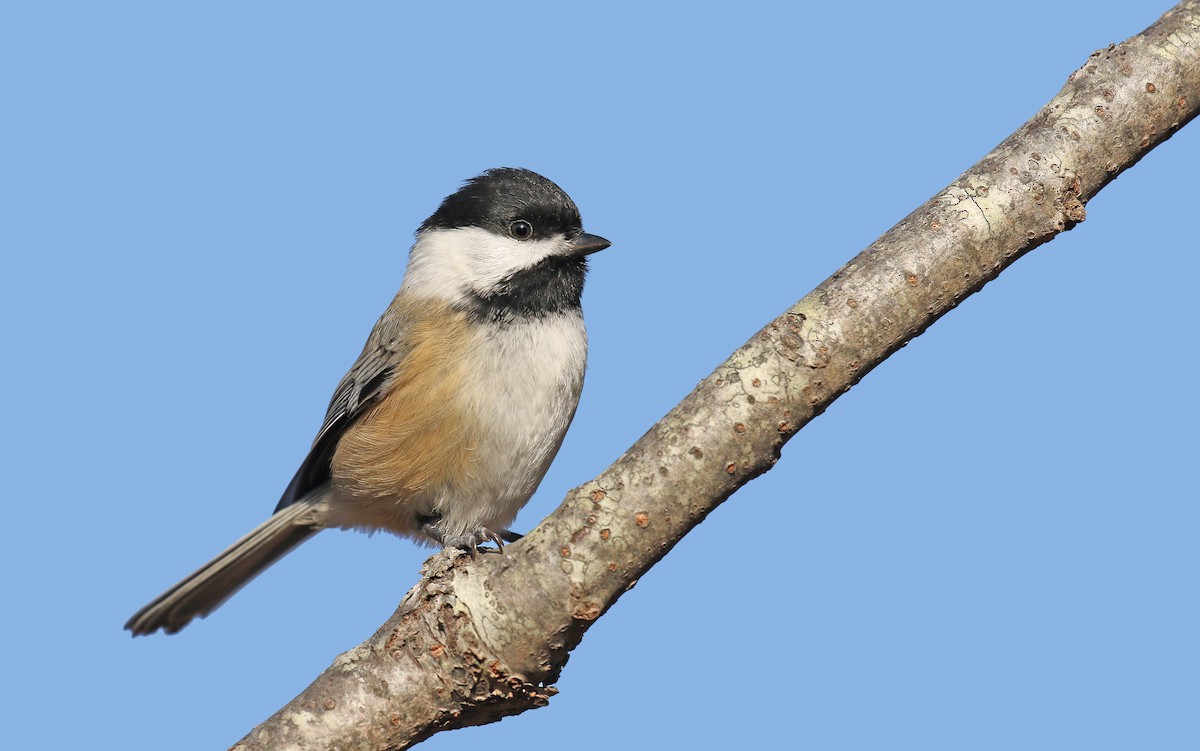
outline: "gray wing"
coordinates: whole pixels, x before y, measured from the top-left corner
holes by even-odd
[[[394,304],[377,323],[359,357],[338,385],[329,404],[324,422],[317,434],[309,452],[282,496],[276,508],[276,513],[298,501],[329,481],[332,456],[340,439],[348,428],[386,393],[397,365],[401,362],[407,349],[405,322],[395,315]]]

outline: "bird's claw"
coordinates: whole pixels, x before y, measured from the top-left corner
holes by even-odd
[[[499,553],[506,555],[504,548],[505,539],[511,542],[522,537],[518,534],[505,530],[498,532],[482,527],[468,533],[453,535],[445,534],[430,524],[425,524],[423,528],[423,532],[445,548],[452,548],[468,552],[472,558],[476,557],[481,543],[491,542],[495,544]]]

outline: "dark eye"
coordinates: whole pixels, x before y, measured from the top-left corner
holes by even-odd
[[[533,236],[534,232],[533,226],[527,221],[522,219],[518,219],[511,222],[509,226],[509,231],[512,237],[519,240],[525,240],[529,239]]]

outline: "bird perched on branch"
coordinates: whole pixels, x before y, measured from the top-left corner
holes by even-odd
[[[533,494],[559,448],[577,407],[585,369],[587,342],[580,302],[589,255],[611,245],[605,238],[583,232],[579,211],[569,196],[553,182],[529,170],[500,167],[468,181],[419,226],[400,290],[371,332],[362,353],[339,384],[311,448],[269,519],[136,613],[124,626],[135,635],[179,631],[194,618],[207,615],[263,570],[317,532],[330,527],[388,531],[424,542],[474,551],[480,543],[518,539],[507,527]]]

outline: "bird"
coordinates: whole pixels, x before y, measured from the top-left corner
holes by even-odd
[[[499,549],[521,537],[508,528],[537,488],[560,447],[580,401],[588,343],[580,302],[590,255],[611,246],[608,239],[584,232],[576,203],[556,183],[528,169],[506,167],[487,170],[463,183],[417,229],[399,291],[369,334],[363,350],[334,391],[323,424],[271,517],[134,614],[123,627],[134,636],[178,632],[194,619],[207,616],[261,572],[321,530],[329,528],[386,531],[426,544],[477,553],[480,544],[493,541]]]

